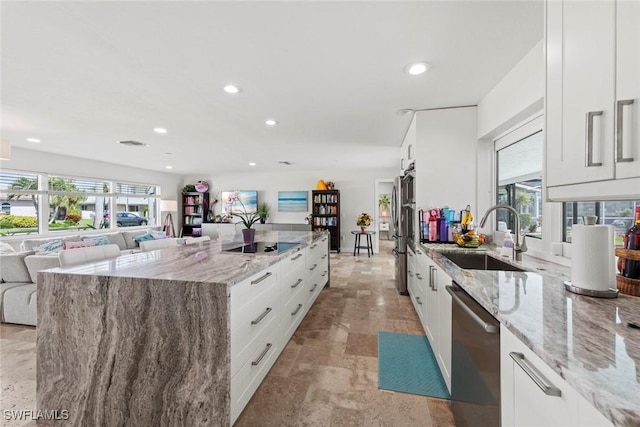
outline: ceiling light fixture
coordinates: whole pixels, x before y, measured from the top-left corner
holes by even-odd
[[[173,169],[173,166],[169,165],[165,166],[166,169]]]
[[[276,120],[272,119],[267,119],[265,122],[266,125],[269,126],[274,126],[278,124],[278,122]]]
[[[240,93],[240,88],[234,85],[230,84],[223,86],[223,90],[227,93],[232,94],[237,94],[239,91]]]
[[[251,162],[250,161],[249,166],[256,166],[256,163],[255,162]]]
[[[40,143],[41,141],[40,139],[34,138],[28,138],[26,139],[28,142],[35,143]]]
[[[424,73],[430,68],[430,64],[429,64],[425,62],[420,62],[416,63],[410,64],[405,67],[405,71],[411,75],[419,75]]]
[[[163,128],[158,127],[153,129],[154,131],[155,132],[159,134],[166,134],[167,132],[168,131],[164,128]]]

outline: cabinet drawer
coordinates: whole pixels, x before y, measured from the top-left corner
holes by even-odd
[[[320,258],[324,255],[326,256],[328,251],[328,236],[323,236],[323,237],[315,241],[307,247],[306,262],[307,267],[311,267]]]
[[[248,303],[254,298],[256,298],[264,292],[270,291],[277,283],[277,277],[278,263],[265,269],[255,274],[239,283],[232,286],[229,291],[230,297],[230,312],[232,313]]]
[[[306,254],[304,250],[298,250],[285,259],[280,262],[280,272],[282,276],[285,276],[300,269],[303,269],[306,265]]]
[[[278,331],[270,336],[266,335],[260,342],[255,351],[251,353],[249,358],[232,378],[231,383],[231,425],[235,422],[238,417],[276,360],[281,350],[279,341],[276,336]]]
[[[284,339],[283,341],[283,345],[289,340],[304,317],[309,308],[309,303],[310,297],[307,292],[301,291],[294,295],[284,307],[282,313],[282,318],[281,320]],[[300,284],[301,290],[307,287]]]
[[[304,266],[303,266],[291,272],[282,279],[280,281],[280,290],[282,301],[286,304],[299,293],[303,289],[310,278]]]
[[[277,328],[277,324],[279,320],[280,306],[280,295],[279,290],[276,286],[272,286],[268,292],[261,293],[259,297],[251,299],[247,304],[240,308],[231,312],[231,361],[232,377],[240,367],[243,365],[252,353],[259,347],[264,336],[269,335]]]

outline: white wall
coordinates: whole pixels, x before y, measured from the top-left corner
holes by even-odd
[[[2,161],[0,165],[2,169],[53,174],[62,176],[91,178],[113,180],[118,179],[126,182],[161,185],[162,199],[177,199],[182,187],[183,177],[179,175],[153,171],[97,161],[13,147],[12,151],[11,160]],[[144,163],[144,159],[142,155],[139,162]]]
[[[544,40],[540,40],[499,83],[478,103],[478,139],[493,139],[537,112],[543,109],[545,82]]]
[[[394,177],[397,172],[396,168],[384,169],[324,170],[271,173],[262,173],[254,171],[245,171],[222,175],[200,176],[185,177],[184,184],[192,184],[199,180],[206,180],[209,184],[210,198],[218,192],[230,190],[258,190],[258,203],[267,202],[270,206],[270,214],[267,222],[276,223],[304,223],[305,216],[311,212],[311,190],[315,189],[318,180],[333,181],[335,185],[335,189],[340,190],[341,202],[341,250],[349,252],[353,249],[353,237],[349,232],[357,229],[356,222],[357,216],[364,211],[372,215],[377,211],[377,200],[375,196],[375,179]],[[278,212],[277,207],[277,201],[278,191],[287,191],[289,190],[309,190],[309,202],[307,211],[298,213]],[[214,208],[215,213],[219,214],[223,208],[219,202]],[[372,229],[377,229],[377,225],[373,224]]]

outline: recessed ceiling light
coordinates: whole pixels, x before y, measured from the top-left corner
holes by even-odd
[[[405,67],[405,71],[410,74],[413,75],[418,75],[422,74],[427,71],[430,67],[430,64],[429,64],[425,62],[418,62],[420,63],[416,63],[410,64]]]
[[[250,161],[249,166],[256,166],[256,163],[255,162],[251,162]]]
[[[26,139],[28,142],[35,143],[40,143],[41,141],[40,139],[34,138],[28,138]]]
[[[226,85],[225,85],[223,89],[224,91],[230,94],[237,94],[239,91],[240,93],[240,88],[234,85],[230,84]]]
[[[266,125],[270,126],[274,126],[278,124],[278,122],[276,120],[272,119],[267,119],[265,122]]]
[[[173,169],[173,166],[169,165],[165,166],[166,169]]]
[[[166,134],[167,132],[167,130],[166,129],[157,127],[157,128],[152,129],[155,130],[153,131],[159,134]]]

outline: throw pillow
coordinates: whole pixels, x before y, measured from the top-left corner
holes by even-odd
[[[154,236],[148,232],[144,233],[144,234],[137,236],[134,237],[134,240],[139,243],[143,241],[154,240],[155,240]]]
[[[160,239],[164,239],[169,238],[164,231],[150,230],[147,232],[152,235],[156,240]]]
[[[68,242],[64,242],[64,250],[83,248],[96,246],[96,243],[92,241],[86,241],[74,242],[70,241]]]
[[[0,254],[16,253],[14,252],[16,252],[12,246],[6,243],[2,242],[0,242]]]
[[[94,237],[88,237],[82,238],[83,242],[92,242],[96,246],[106,245],[111,244],[110,240],[105,236],[98,236]]]
[[[65,247],[61,239],[55,239],[57,240],[52,240],[40,246],[35,247],[36,254],[40,255],[45,254],[62,251],[61,250]]]

